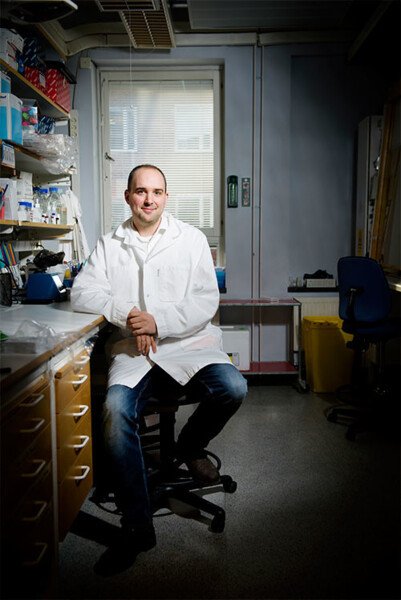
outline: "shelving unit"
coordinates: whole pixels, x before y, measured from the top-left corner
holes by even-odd
[[[291,313],[290,323],[293,323],[294,314],[293,316],[294,308],[298,313],[299,322],[301,322],[301,302],[293,298],[259,298],[255,299],[220,299],[220,308],[226,308],[230,307],[235,308],[249,307],[258,309],[257,323],[261,324],[261,311],[267,309],[272,310],[277,309],[288,308]],[[301,378],[302,369],[301,360],[301,355],[299,355],[298,365],[295,365],[289,361],[251,361],[250,367],[249,371],[243,371],[243,375],[298,375],[298,382],[300,387],[304,387]],[[301,347],[299,338],[297,347]]]
[[[5,62],[4,60],[0,59],[0,66],[9,74],[12,79],[12,93],[17,96],[27,98],[35,98],[37,101],[42,111],[49,116],[56,118],[69,118],[69,113],[67,112],[54,102],[43,92],[12,67]]]
[[[51,173],[42,161],[41,155],[19,144],[8,140],[4,140],[6,144],[13,147],[15,156],[15,166],[11,167],[2,163],[2,158],[0,158],[1,177],[15,177],[18,171],[32,172],[35,182],[42,181],[60,180],[71,175],[71,173]],[[0,232],[2,239],[25,240],[29,241],[48,240],[60,238],[73,230],[74,225],[56,225],[37,222],[22,222],[14,220],[0,220]],[[10,76],[12,93],[19,97],[35,98],[42,113],[57,119],[69,120],[70,114],[54,102],[16,70],[0,58],[0,67]],[[0,157],[3,156],[2,148],[3,140],[0,139]]]

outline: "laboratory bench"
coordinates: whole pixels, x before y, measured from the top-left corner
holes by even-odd
[[[1,331],[10,337],[0,345],[0,364],[2,371],[0,382],[1,472],[2,584],[2,597],[52,598],[56,596],[58,564],[58,545],[66,535],[90,490],[93,482],[91,412],[91,384],[90,361],[94,340],[106,321],[101,315],[86,314],[73,312],[68,302],[43,305],[17,305],[0,308]]]

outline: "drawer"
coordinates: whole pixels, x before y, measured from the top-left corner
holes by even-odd
[[[8,510],[12,510],[19,502],[23,495],[25,495],[31,487],[37,483],[51,464],[51,429],[48,425],[43,432],[39,435],[34,444],[24,456],[20,457],[13,461],[11,456],[2,458],[1,468],[2,480],[1,484],[2,490],[2,498]]]
[[[28,536],[32,538],[33,532],[38,529],[42,528],[49,518],[49,514],[52,515],[52,501],[53,493],[51,464],[45,470],[43,475],[29,491],[23,499],[23,500],[10,517],[9,524],[14,532],[17,531],[19,535],[24,538]]]
[[[92,459],[92,451],[91,447],[87,445],[74,463],[70,468],[65,478],[59,487],[59,539],[62,541],[70,528],[93,484]]]
[[[61,369],[56,372],[55,377],[56,401],[56,412],[61,413],[74,397],[78,393],[85,388],[90,389],[90,356],[85,352],[81,352],[73,362],[70,362]]]
[[[56,573],[56,557],[54,533],[49,519],[36,539],[15,539],[11,541],[3,539],[2,544],[1,570],[2,574],[1,590],[3,598],[50,598],[54,595],[49,596],[49,589],[53,587]]]
[[[50,385],[48,384],[29,393],[21,398],[2,425],[1,436],[1,450],[3,459],[14,461],[18,455],[23,454],[35,441],[40,434],[50,424]]]
[[[57,414],[56,418],[57,428],[57,447],[59,448],[66,444],[69,437],[73,432],[79,423],[85,416],[90,415],[90,387],[85,386],[73,399],[62,412]]]
[[[91,418],[89,410],[77,423],[74,422],[74,427],[67,433],[69,426],[68,418],[66,416],[64,425],[64,415],[57,415],[63,425],[60,427],[66,432],[61,436],[58,454],[58,480],[62,481],[70,467],[82,453],[86,447],[92,445]]]

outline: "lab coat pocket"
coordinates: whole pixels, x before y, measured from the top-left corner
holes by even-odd
[[[176,302],[182,300],[186,294],[189,278],[189,269],[181,267],[173,267],[165,266],[158,271],[158,293],[160,301],[171,302]]]

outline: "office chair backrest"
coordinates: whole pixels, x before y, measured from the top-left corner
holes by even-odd
[[[378,262],[370,258],[350,256],[340,258],[337,267],[339,294],[339,315],[341,319],[369,323],[377,323],[388,317],[391,307],[391,292],[383,270]]]

